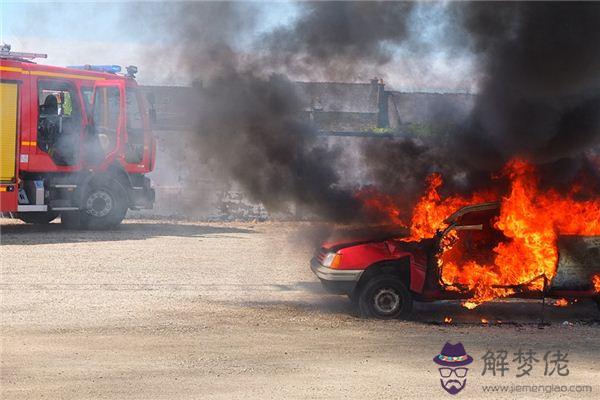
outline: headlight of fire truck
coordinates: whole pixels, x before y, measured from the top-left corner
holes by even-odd
[[[341,260],[341,254],[330,252],[328,253],[327,253],[323,259],[322,264],[323,266],[331,268],[338,268],[340,264]]]

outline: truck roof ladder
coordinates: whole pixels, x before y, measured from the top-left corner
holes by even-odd
[[[15,52],[11,51],[11,44],[2,44],[0,47],[0,58],[10,59],[25,60],[32,60],[36,58],[47,58],[47,54],[39,53]]]

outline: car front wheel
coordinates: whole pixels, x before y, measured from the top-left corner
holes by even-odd
[[[391,275],[379,275],[370,279],[362,289],[358,298],[358,303],[361,315],[367,317],[373,317],[379,319],[405,319],[410,316],[412,309],[412,295],[403,282],[398,277]]]

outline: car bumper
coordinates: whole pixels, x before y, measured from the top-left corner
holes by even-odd
[[[324,266],[314,257],[311,261],[311,269],[315,275],[319,278],[325,289],[330,292],[338,294],[351,294],[354,290],[364,270],[342,270],[334,269]]]

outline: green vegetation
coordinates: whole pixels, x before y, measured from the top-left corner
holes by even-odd
[[[410,123],[400,125],[396,128],[381,128],[373,126],[366,127],[362,131],[366,133],[386,135],[404,135],[408,134],[418,136],[427,136],[438,135],[444,132],[444,126],[431,124]]]

